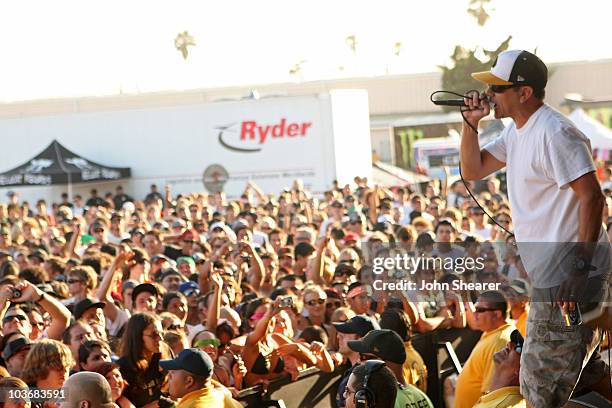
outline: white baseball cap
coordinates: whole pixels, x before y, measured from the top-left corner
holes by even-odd
[[[547,83],[548,71],[546,65],[535,55],[527,51],[521,50],[510,50],[500,53],[494,61],[490,71],[479,72],[470,74],[473,78],[489,85],[529,85],[537,89],[544,89]]]

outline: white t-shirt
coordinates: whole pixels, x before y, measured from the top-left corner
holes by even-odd
[[[590,172],[595,171],[589,139],[574,126],[571,121],[548,105],[542,105],[520,130],[513,123],[506,127],[499,137],[483,147],[499,160],[506,163],[508,193],[516,239],[521,258],[535,288],[548,288],[556,286],[562,282],[574,259],[574,244],[579,238],[579,201],[569,183]],[[610,245],[598,245],[592,264],[599,268],[590,275],[595,276],[610,270]],[[598,242],[607,243],[608,238],[602,225]]]
[[[473,234],[477,235],[485,241],[490,241],[492,238],[492,226],[489,224],[484,224],[483,228],[481,229],[475,228],[473,232]]]
[[[117,315],[114,321],[113,321],[106,317],[106,328],[108,332],[112,336],[116,336],[124,325],[128,322],[131,316],[128,310],[123,309],[118,311]]]

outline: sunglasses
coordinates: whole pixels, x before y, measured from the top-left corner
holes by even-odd
[[[495,308],[486,308],[476,307],[474,312],[477,313],[483,313],[491,311],[501,311],[501,309]]]
[[[320,305],[324,304],[326,300],[324,299],[315,299],[307,301],[305,303],[310,306]]]
[[[201,347],[205,347],[209,345],[213,345],[215,347],[219,347],[221,344],[220,340],[215,338],[216,339],[201,339],[197,341],[194,343],[194,347],[200,348]]]
[[[16,318],[18,320],[19,320],[21,323],[29,319],[25,316],[21,315],[18,314],[18,315],[5,316],[2,321],[3,321],[3,324],[6,324],[12,321]]]
[[[490,85],[489,88],[492,92],[497,93],[502,93],[509,89],[518,87],[527,85],[525,84],[512,84],[510,85]]]
[[[168,325],[167,330],[172,330],[176,331],[178,330],[182,330],[182,326],[177,324],[173,324],[169,326]]]
[[[67,282],[69,284],[80,283],[83,281],[76,279],[68,279]]]

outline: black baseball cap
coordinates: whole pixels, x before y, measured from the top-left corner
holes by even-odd
[[[406,357],[405,345],[400,336],[392,330],[386,329],[377,329],[369,332],[360,340],[347,341],[347,344],[350,349],[356,352],[366,354],[372,354],[378,357],[382,360],[398,364],[404,364]]]
[[[527,85],[531,86],[535,89],[545,89],[548,77],[548,69],[541,59],[535,55],[527,51],[521,50],[509,50],[500,53],[494,61],[490,71],[472,73],[472,78],[490,85]]]
[[[169,360],[160,360],[159,365],[165,370],[184,370],[192,374],[202,377],[207,378],[211,376],[213,369],[213,363],[208,354],[196,348],[189,348],[181,351],[175,359]]]
[[[156,286],[150,283],[143,283],[134,287],[132,294],[132,301],[135,301],[136,297],[141,293],[145,292],[150,293],[157,297],[159,294],[157,289]]]
[[[7,343],[2,352],[2,357],[5,361],[7,360],[17,353],[27,348],[29,349],[32,344],[30,340],[24,336],[18,336],[13,340]]]
[[[339,323],[333,323],[333,324],[337,331],[342,333],[349,334],[357,334],[361,337],[365,336],[369,331],[380,329],[380,327],[377,321],[368,316],[360,315],[353,317],[345,322]]]
[[[80,319],[83,314],[88,310],[92,308],[99,308],[103,309],[107,304],[104,302],[97,302],[89,298],[86,298],[75,304],[73,313],[76,320]]]

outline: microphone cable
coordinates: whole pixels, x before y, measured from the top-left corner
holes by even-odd
[[[498,223],[494,217],[489,214],[474,195],[470,189],[467,183],[462,174],[461,167],[461,160],[458,161],[458,166],[460,178],[467,191],[469,195],[483,212],[492,222],[503,230],[510,236],[514,236],[514,233],[510,231]],[[480,97],[479,91],[475,90],[467,91],[466,96],[455,92],[449,91],[439,90],[433,92],[430,96],[430,100],[433,104],[434,100],[433,98],[435,94],[445,93],[461,97],[462,98],[472,98],[475,96]],[[477,136],[479,135],[478,130],[465,118],[464,112],[469,111],[466,107],[460,107],[460,112],[464,122],[474,131]]]

